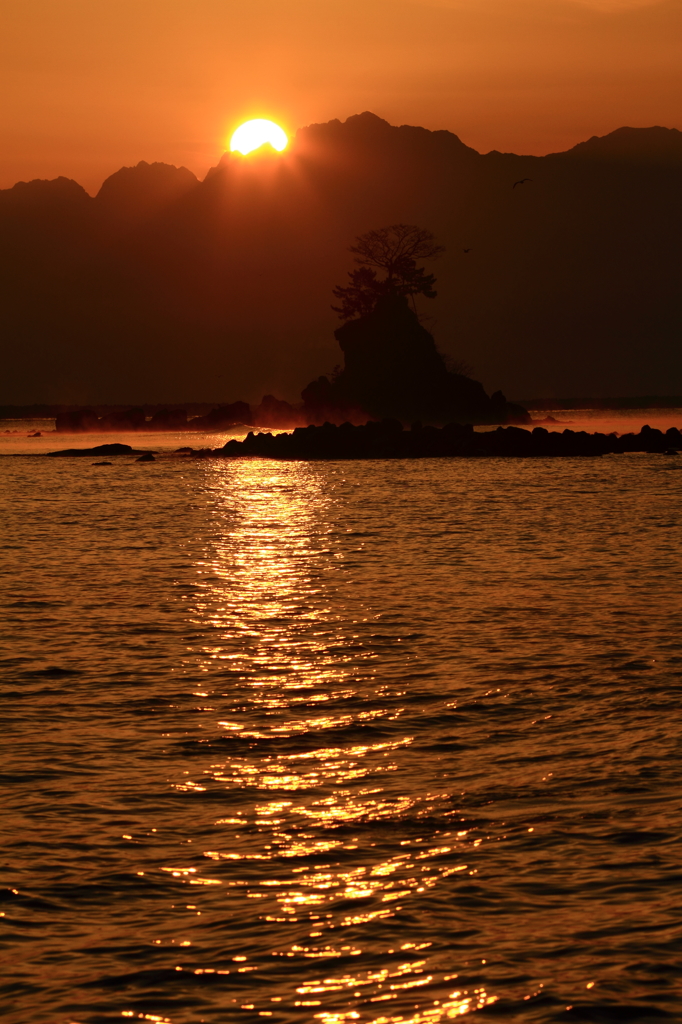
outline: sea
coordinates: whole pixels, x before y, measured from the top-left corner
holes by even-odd
[[[485,1021],[656,1024],[682,1021],[682,743],[682,454],[550,459],[467,458],[309,462],[186,458],[173,449],[216,442],[173,435],[55,436],[49,422],[0,425],[0,538],[2,729],[1,1011],[6,1024],[107,1024],[129,1020],[176,1024],[271,1021],[275,1024],[428,1024],[469,1017]],[[153,463],[129,457],[43,459],[41,452],[115,440],[160,453]],[[631,423],[661,425],[661,411]]]

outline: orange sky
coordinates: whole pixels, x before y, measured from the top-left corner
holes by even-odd
[[[391,122],[450,129],[479,151],[493,149],[538,154],[565,149],[594,134],[604,134],[622,125],[682,127],[682,0],[345,0],[70,0],[0,0],[0,188],[33,177],[70,176],[94,193],[108,173],[143,159],[183,164],[201,176],[218,159],[230,130],[246,117],[263,116],[278,120],[288,129],[369,109]]]

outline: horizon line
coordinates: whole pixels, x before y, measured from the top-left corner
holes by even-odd
[[[594,140],[601,140],[623,131],[649,131],[657,129],[682,135],[682,130],[664,125],[654,124],[641,126],[621,125],[601,135],[594,134],[577,142],[565,150],[556,150],[541,154],[516,153],[512,151],[492,149],[484,153],[465,143],[457,133],[448,129],[429,129],[420,125],[402,124],[394,124],[368,110],[347,116],[344,122],[337,118],[332,118],[324,122],[314,122],[297,128],[290,138],[290,146],[280,155],[285,159],[300,132],[313,128],[326,126],[336,122],[344,126],[349,122],[368,115],[396,130],[404,128],[418,129],[432,135],[445,133],[458,140],[464,147],[482,158],[495,155],[513,157],[531,160],[541,160],[550,157],[566,155],[578,147]],[[10,191],[19,185],[29,185],[38,182],[53,182],[62,179],[77,184],[91,199],[96,199],[106,181],[124,170],[133,170],[143,165],[151,167],[157,165],[186,171],[196,179],[197,184],[203,184],[212,173],[216,171],[224,159],[231,156],[230,149],[224,149],[218,158],[217,163],[209,167],[203,177],[199,177],[194,171],[182,164],[169,163],[165,161],[140,159],[134,164],[123,164],[104,178],[95,193],[90,192],[76,179],[60,174],[52,178],[37,177],[17,180],[11,185],[0,189],[0,193]]]

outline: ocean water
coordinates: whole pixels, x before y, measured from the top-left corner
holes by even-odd
[[[0,458],[4,455],[41,455],[50,452],[72,448],[89,448],[113,442],[127,444],[133,449],[171,452],[181,447],[206,448],[219,448],[233,438],[242,439],[246,436],[247,430],[232,429],[212,432],[196,431],[158,431],[83,433],[72,434],[56,433],[54,426],[55,420],[51,419],[0,420]]]
[[[164,458],[145,465],[123,457],[99,468],[89,459],[0,459],[2,630],[2,1012],[8,1024],[90,1024],[130,1020],[193,1024],[233,1021],[424,1024],[469,1017],[508,1022],[652,1022],[680,1020],[682,768],[680,741],[682,457],[631,455],[592,459],[530,460],[470,459],[312,463]]]

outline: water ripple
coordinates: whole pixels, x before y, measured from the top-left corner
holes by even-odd
[[[4,800],[3,1003],[8,1024],[145,1020],[175,1024],[265,1018],[278,1022],[424,1024],[475,1014],[517,1022],[679,1020],[680,664],[680,493],[677,474],[662,472],[657,456],[510,463],[504,460],[278,464],[258,459],[216,463],[162,460],[142,472],[118,462],[102,477],[66,460],[2,460],[4,638],[0,643],[6,740],[0,764]]]

